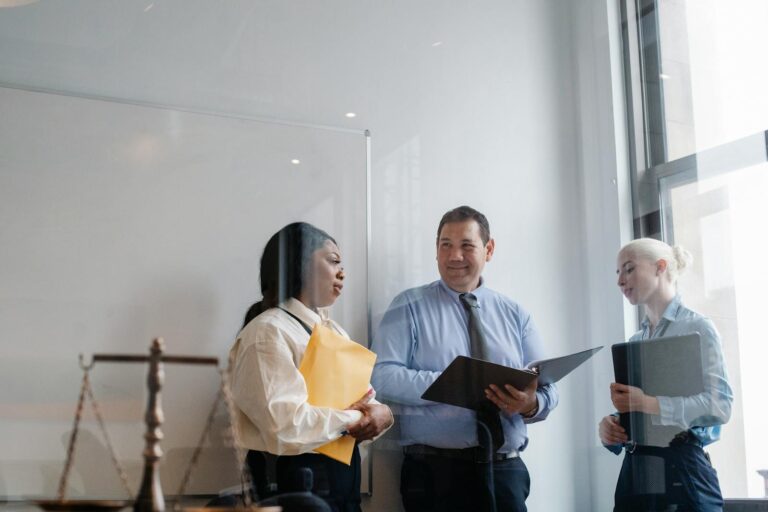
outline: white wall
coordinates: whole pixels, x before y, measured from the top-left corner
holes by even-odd
[[[619,241],[616,175],[619,134],[613,131],[616,82],[610,73],[608,26],[615,21],[606,10],[607,1],[529,0],[473,2],[343,1],[254,2],[250,1],[86,2],[74,1],[37,4],[0,13],[0,81],[132,100],[318,124],[371,129],[373,145],[373,196],[372,312],[376,320],[397,291],[436,278],[433,249],[436,224],[443,211],[465,202],[487,213],[497,244],[497,254],[487,269],[488,284],[522,302],[533,314],[553,355],[616,341],[623,336],[621,318],[621,301],[612,286],[613,252]],[[569,377],[561,389],[561,404],[546,422],[531,427],[531,445],[524,455],[533,479],[529,510],[594,511],[592,495],[605,496],[603,477],[613,470],[584,471],[586,461],[601,467],[604,454],[596,449],[596,420],[606,405],[592,406],[591,391],[602,392],[608,383],[605,354],[589,371]],[[367,510],[398,510],[399,451],[385,447],[375,457],[374,494]],[[343,116],[350,110],[359,115],[351,121]]]
[[[621,341],[637,329],[636,310],[622,300],[616,287],[616,251],[632,238],[631,195],[629,178],[625,104],[620,33],[620,14],[616,2],[590,0],[574,10],[574,25],[580,29],[574,33],[573,57],[579,125],[578,129],[584,227],[585,288],[584,292],[585,318],[589,338],[608,345]],[[589,469],[593,511],[611,510],[613,506],[613,493],[622,458],[605,450],[599,442],[596,426],[601,418],[613,411],[608,392],[608,383],[614,381],[610,352],[607,347],[596,358],[588,389],[594,398],[586,412],[588,425],[582,456]]]

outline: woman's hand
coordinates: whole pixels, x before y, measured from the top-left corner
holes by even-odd
[[[620,425],[618,416],[609,415],[602,419],[599,425],[599,434],[601,441],[604,445],[614,445],[623,444],[628,441],[628,437],[624,428]]]
[[[362,418],[357,422],[347,427],[347,433],[358,441],[365,441],[374,438],[391,426],[394,422],[393,416],[388,406],[376,403],[370,403],[375,394],[371,387],[359,400],[349,406],[347,410],[356,410],[362,412]]]
[[[365,403],[354,408],[363,414],[361,420],[347,428],[347,432],[358,441],[364,441],[372,439],[378,436],[394,423],[394,419],[389,407],[383,404],[375,403]]]
[[[611,383],[610,386],[611,399],[615,407],[620,413],[631,412],[643,412],[649,414],[660,414],[659,400],[655,397],[647,395],[639,388],[623,384],[615,383]]]
[[[360,410],[360,406],[361,407],[369,403],[373,398],[375,394],[373,388],[369,388],[367,392],[357,401],[352,404],[345,409],[350,410]]]
[[[499,409],[508,414],[528,414],[538,409],[538,401],[536,393],[538,382],[537,378],[531,381],[524,390],[521,391],[510,385],[505,385],[503,389],[493,384],[485,391],[486,397],[494,403]]]

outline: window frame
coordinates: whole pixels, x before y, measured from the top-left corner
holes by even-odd
[[[763,131],[667,162],[667,138],[664,105],[664,84],[660,77],[661,49],[659,38],[659,0],[619,0],[627,124],[628,149],[634,238],[649,237],[675,244],[671,215],[671,187],[697,182],[701,176],[709,178],[729,173],[743,168],[768,162],[768,130]],[[725,500],[730,511],[768,502],[767,498],[729,498]]]

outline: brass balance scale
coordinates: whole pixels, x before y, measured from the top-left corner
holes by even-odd
[[[113,354],[94,354],[90,364],[85,365],[81,354],[80,365],[84,371],[80,394],[75,414],[74,426],[70,437],[63,471],[60,480],[57,499],[35,501],[36,505],[44,510],[55,511],[110,511],[133,507],[134,512],[165,512],[165,501],[160,481],[159,468],[162,452],[159,443],[163,436],[161,428],[163,417],[160,392],[164,381],[163,363],[215,366],[218,370],[218,358],[212,357],[166,355],[162,338],[155,338],[152,343],[149,355]],[[112,461],[129,496],[133,496],[126,474],[119,461],[106,429],[104,421],[90,385],[89,373],[96,362],[137,363],[149,363],[147,383],[149,393],[145,418],[146,425],[143,474],[139,492],[135,500],[68,500],[66,494],[68,480],[73,461],[78,432],[86,399],[90,400],[94,414],[110,454]],[[207,418],[204,430],[194,451],[177,493],[179,499],[183,496],[193,470],[196,465],[206,437],[212,426],[219,403],[225,402],[229,418],[229,436],[233,443],[244,491],[242,495],[243,505],[238,508],[183,508],[187,511],[215,512],[219,510],[233,511],[244,510],[263,512],[280,512],[281,507],[258,507],[253,505],[245,484],[249,479],[244,450],[234,442],[234,407],[229,385],[227,371],[219,369],[221,380],[220,390]],[[181,509],[178,500],[174,509]]]

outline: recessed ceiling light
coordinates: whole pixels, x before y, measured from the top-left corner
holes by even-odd
[[[293,159],[292,158],[291,163],[295,165],[299,165],[301,163],[299,159]]]
[[[345,115],[345,117],[350,118],[354,118],[356,117],[356,113],[352,112],[347,112]]]

